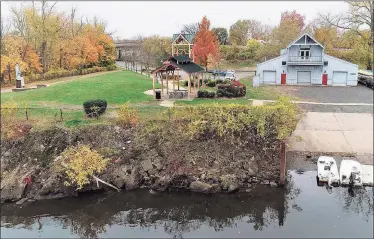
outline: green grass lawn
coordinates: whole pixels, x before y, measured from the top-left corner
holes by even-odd
[[[176,105],[190,105],[207,104],[220,103],[243,104],[248,104],[250,103],[249,99],[275,100],[281,95],[276,89],[270,86],[262,86],[255,88],[252,87],[252,76],[244,78],[239,81],[246,85],[246,97],[240,98],[231,98],[233,99],[224,98],[207,99],[201,98],[196,98],[190,101],[186,100],[180,100],[175,102]],[[206,87],[205,89],[212,91],[217,89],[214,87]]]
[[[96,76],[88,77],[84,79],[79,79],[72,81],[64,82],[47,87],[28,91],[3,93],[1,95],[1,103],[12,100],[18,102],[27,102],[29,106],[54,105],[82,105],[84,101],[95,99],[103,99],[107,100],[109,106],[122,104],[128,101],[132,103],[152,102],[152,96],[144,94],[144,91],[152,89],[152,80],[145,76],[129,71],[119,71]]]

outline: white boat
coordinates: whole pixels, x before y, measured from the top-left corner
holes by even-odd
[[[360,163],[354,160],[342,160],[340,167],[340,181],[341,185],[346,186],[350,185],[353,186],[361,186],[363,185],[362,176],[362,168]]]
[[[374,185],[373,180],[374,182],[373,175],[373,165],[361,165],[362,171],[362,177],[363,185],[366,186],[370,186],[372,187]]]
[[[324,183],[328,183],[329,186],[333,185],[334,186],[339,186],[340,182],[340,180],[338,168],[335,160],[333,157],[325,156],[321,156],[318,158],[317,165],[317,184],[319,185]]]

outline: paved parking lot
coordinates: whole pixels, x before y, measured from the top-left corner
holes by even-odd
[[[359,84],[355,87],[346,87],[330,86],[326,87],[320,86],[285,86],[283,90],[290,94],[299,97],[301,100],[306,101],[318,102],[327,103],[368,103],[373,104],[373,90]]]

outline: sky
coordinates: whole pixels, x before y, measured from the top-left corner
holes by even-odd
[[[224,27],[228,29],[233,24],[240,19],[253,19],[258,20],[265,24],[274,25],[279,24],[281,13],[285,11],[291,11],[295,10],[306,17],[307,22],[318,16],[318,12],[325,13],[330,12],[335,13],[346,12],[348,9],[348,4],[342,1],[232,1],[139,1],[61,1],[56,4],[57,10],[68,12],[74,6],[76,6],[78,15],[84,16],[90,18],[96,16],[107,21],[109,31],[114,32],[113,37],[123,39],[129,39],[138,35],[147,36],[153,35],[170,36],[175,33],[179,33],[184,24],[199,22],[205,14],[211,23],[211,27]],[[1,1],[1,14],[3,18],[9,19],[11,6],[20,6],[20,4],[30,4],[26,2],[7,2]]]

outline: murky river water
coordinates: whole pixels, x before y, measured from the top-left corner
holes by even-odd
[[[251,194],[215,195],[205,195],[185,193],[162,193],[154,195],[145,190],[130,192],[88,195],[83,197],[58,200],[51,200],[39,201],[23,205],[6,204],[1,207],[1,237],[5,238],[10,237],[109,237],[130,237],[134,238],[149,237],[247,237],[339,237],[360,238],[373,236],[373,188],[366,188],[354,191],[354,195],[349,194],[347,188],[333,188],[332,192],[327,191],[325,187],[317,187],[315,181],[316,171],[302,173],[290,172],[289,183],[285,190],[278,188],[254,188]]]

